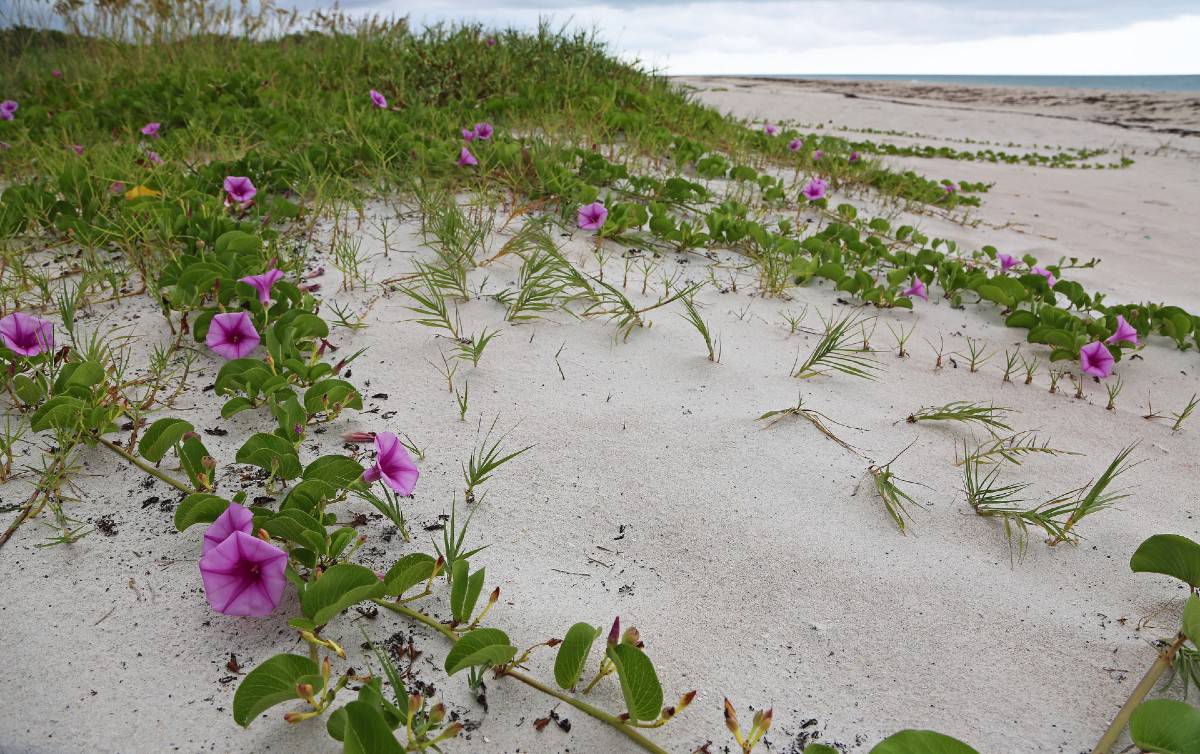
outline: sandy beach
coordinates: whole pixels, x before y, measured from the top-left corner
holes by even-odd
[[[663,274],[694,283],[715,278],[695,299],[721,342],[720,364],[708,362],[700,338],[674,307],[658,310],[624,342],[605,323],[554,313],[545,321],[511,326],[497,302],[480,296],[459,308],[468,330],[500,329],[479,366],[465,369],[471,404],[464,421],[436,366],[448,343],[412,320],[403,296],[377,283],[410,273],[424,249],[412,210],[379,201],[353,221],[376,285],[346,290],[318,242],[309,250],[325,298],[364,313],[365,329],[335,331],[344,353],[368,349],[351,370],[367,404],[304,442],[312,457],[342,449],[341,432],[390,426],[408,433],[427,453],[408,516],[415,536],[425,542],[461,490],[460,463],[494,419],[513,449],[533,446],[495,477],[474,510],[489,580],[505,587],[493,614],[520,648],[537,644],[579,620],[637,626],[658,667],[668,700],[698,688],[695,704],[657,736],[670,752],[727,752],[720,703],[775,709],[768,751],[795,754],[812,740],[859,752],[901,727],[936,729],[969,742],[983,754],[1088,752],[1156,653],[1151,643],[1174,633],[1187,591],[1167,578],[1129,572],[1129,556],[1144,538],[1164,531],[1199,538],[1200,418],[1176,431],[1144,414],[1181,408],[1200,387],[1200,356],[1151,336],[1145,358],[1120,363],[1124,389],[1111,412],[1101,384],[1087,380],[1081,401],[1066,377],[1052,395],[1044,366],[1029,385],[1001,381],[1005,355],[1024,340],[990,308],[954,309],[936,293],[910,311],[882,309],[870,340],[885,371],[874,382],[837,375],[796,381],[790,369],[816,343],[822,316],[844,308],[827,284],[790,288],[782,299],[763,297],[735,254],[669,255],[646,284],[613,243],[601,269],[583,232],[562,239],[571,258],[641,302],[652,301]],[[31,522],[0,551],[5,596],[0,606],[10,692],[0,695],[0,751],[6,754],[341,751],[270,713],[242,731],[229,718],[237,674],[286,646],[301,653],[284,613],[252,622],[215,614],[206,605],[197,568],[200,539],[171,525],[176,492],[97,451],[85,455],[72,517],[105,527],[71,546],[39,548],[50,529]],[[883,162],[933,178],[994,184],[962,223],[935,213],[896,217],[972,251],[988,243],[1006,253],[1102,260],[1068,275],[1116,302],[1164,301],[1200,312],[1200,101],[1192,96],[684,77],[701,101],[742,118],[822,126],[822,132],[889,143],[1101,148],[1136,161],[1126,169],[1090,170],[884,156]],[[916,409],[954,400],[990,402],[1013,409],[1011,423],[1077,455],[1030,459],[1004,472],[1042,498],[1089,482],[1131,441],[1141,462],[1120,479],[1130,497],[1080,523],[1081,543],[1049,546],[1034,532],[1022,558],[997,522],[974,515],[964,497],[955,448],[974,435],[964,425],[905,422]],[[335,633],[347,647],[371,640],[416,648],[411,672],[467,724],[466,739],[446,748],[483,754],[632,752],[620,735],[559,704],[571,730],[533,725],[556,705],[509,680],[487,678],[487,711],[442,672],[439,637],[383,614],[350,611]],[[175,408],[223,458],[256,426],[248,414],[222,421],[219,398],[197,389]],[[154,303],[143,297],[99,306],[81,323],[151,340],[166,338]],[[883,511],[867,467],[890,461],[919,505],[903,535]],[[844,450],[804,420],[755,421],[764,412],[795,406],[799,397],[860,453]],[[503,258],[470,274],[492,294],[514,283],[518,266]],[[407,549],[397,537],[365,551],[367,562],[385,568]],[[967,338],[977,338],[993,355],[974,373],[967,368]],[[210,386],[220,363],[205,356],[192,382]],[[221,468],[222,489],[243,488],[242,468]],[[28,474],[2,495],[6,507],[28,495]],[[915,329],[900,359],[889,327]],[[536,651],[527,666],[545,677],[554,660]],[[597,689],[598,702],[620,707],[616,684]],[[398,229],[385,244],[376,228],[381,217]],[[803,314],[804,331],[790,332],[786,313]],[[362,530],[378,535],[386,523],[373,517]],[[371,509],[352,501],[346,515]]]

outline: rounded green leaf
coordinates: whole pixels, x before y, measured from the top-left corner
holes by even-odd
[[[315,480],[325,482],[339,489],[344,489],[360,479],[364,470],[359,463],[350,457],[341,455],[327,455],[319,458],[311,463],[304,469],[303,480]]]
[[[1184,634],[1195,646],[1200,647],[1200,597],[1192,594],[1185,605],[1182,630]]]
[[[870,754],[979,754],[975,749],[952,737],[934,731],[909,729],[898,732],[885,739],[871,749]]]
[[[248,673],[235,692],[232,709],[235,722],[244,727],[265,710],[274,705],[298,698],[296,687],[302,678],[318,674],[320,668],[308,657],[290,654],[280,654],[269,659]]]
[[[602,630],[583,622],[572,625],[561,643],[555,662],[554,671],[556,681],[562,689],[572,689],[583,673],[587,658],[595,640]]]
[[[345,712],[345,727],[343,732],[344,754],[403,754],[406,750],[396,739],[380,708],[365,701],[357,700],[349,703],[343,708]]]
[[[211,523],[229,508],[230,502],[218,496],[205,493],[193,493],[184,498],[177,507],[174,518],[174,523],[178,531],[183,531],[196,523]]]
[[[469,632],[457,641],[446,657],[445,668],[447,674],[452,675],[466,668],[481,666],[489,667],[506,663],[516,654],[516,648],[512,646],[507,636],[503,631],[493,628],[482,628]]]
[[[803,754],[841,754],[838,750],[831,746],[817,743],[810,744],[804,749]]]
[[[412,553],[398,560],[388,571],[384,577],[385,589],[384,596],[400,597],[409,589],[417,584],[428,580],[432,574],[435,566],[435,560],[429,555],[422,553]]]
[[[608,647],[608,656],[616,668],[630,719],[634,721],[653,721],[660,715],[663,705],[663,692],[652,663],[642,650],[630,644],[619,644]]]
[[[274,474],[278,478],[289,479],[301,476],[302,470],[298,455],[291,443],[278,436],[265,433],[255,433],[238,450],[235,457],[236,462],[254,465]]]
[[[1172,576],[1185,582],[1194,589],[1200,586],[1200,544],[1184,536],[1172,534],[1161,534],[1149,537],[1136,550],[1130,561],[1131,570],[1135,572],[1150,572]]]
[[[360,601],[383,595],[384,585],[370,568],[354,564],[343,563],[333,566],[323,573],[320,578],[305,589],[301,598],[301,606],[305,615],[319,625],[325,624],[342,610]]]
[[[146,460],[157,463],[182,439],[183,435],[194,430],[193,424],[177,418],[164,418],[156,421],[146,430],[138,444],[138,452]]]
[[[1158,754],[1200,754],[1200,710],[1184,702],[1165,699],[1156,699],[1142,703],[1132,714],[1129,729],[1131,739],[1141,750]]]

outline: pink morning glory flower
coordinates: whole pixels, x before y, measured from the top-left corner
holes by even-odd
[[[774,136],[778,134],[779,130],[778,126],[770,123],[765,123],[763,131],[769,136]]]
[[[239,203],[245,203],[250,201],[255,197],[257,190],[251,181],[248,177],[229,176],[224,179],[223,187],[230,199]]]
[[[852,151],[849,157],[849,163],[857,163],[860,159],[860,154],[856,151]]]
[[[814,161],[821,160],[823,156],[823,151],[818,149],[813,151],[812,158]]]
[[[468,148],[464,146],[461,150],[457,162],[458,166],[473,166],[478,165],[478,161]]]
[[[1049,271],[1039,266],[1034,266],[1031,271],[1034,274],[1041,276],[1046,279],[1048,285],[1051,286],[1055,285],[1056,280],[1053,274]]]
[[[70,147],[78,157],[84,154],[84,147],[79,144],[75,144]]]
[[[406,449],[395,434],[387,431],[376,433],[374,440],[376,451],[376,464],[363,473],[362,480],[369,483],[382,479],[387,486],[397,493],[403,496],[411,495],[416,485],[419,475],[419,470]]]
[[[240,281],[251,285],[257,292],[260,303],[265,306],[270,302],[270,294],[272,286],[283,277],[283,273],[279,269],[272,268],[261,274],[249,276],[240,279]]]
[[[286,583],[285,571],[287,563],[287,554],[276,546],[241,531],[234,531],[219,544],[209,550],[200,558],[199,565],[208,602],[215,611],[228,615],[261,617],[269,615],[280,603]]]
[[[584,230],[598,230],[602,228],[608,216],[608,211],[604,204],[597,202],[580,207],[578,211],[577,220],[579,227]]]
[[[236,503],[231,503],[228,507],[206,530],[203,536],[202,549],[202,554],[205,554],[222,543],[235,532],[239,531],[251,535],[253,531],[253,515],[250,510]]]
[[[828,183],[819,177],[815,177],[809,181],[802,191],[803,195],[809,199],[814,201],[823,198],[826,194]]]
[[[790,141],[788,145],[789,150],[793,152],[797,152],[802,148],[803,144],[802,140],[797,138]]]
[[[140,132],[144,135],[153,138],[158,138],[161,125],[159,122],[149,122],[140,129]]]
[[[952,194],[958,191],[958,185],[954,183],[947,184],[943,184],[944,191],[948,194]]]
[[[1001,264],[1001,271],[1006,272],[1019,264],[1019,260],[1011,255],[1004,253],[999,253],[996,258]]]
[[[385,109],[388,107],[388,103],[383,94],[376,90],[372,89],[369,92],[372,103],[378,108]]]
[[[20,312],[14,312],[0,319],[0,337],[9,349],[18,354],[25,356],[34,356],[52,349],[54,345],[53,322]]]
[[[470,142],[474,141],[476,137],[475,131],[472,129],[465,129],[465,128],[461,130],[462,137],[465,141]]]
[[[0,121],[10,121],[14,120],[14,115],[12,111],[0,109]]]
[[[925,283],[919,278],[914,276],[910,286],[902,291],[903,296],[919,298],[928,302],[927,288]]]
[[[473,131],[475,137],[481,140],[486,140],[490,139],[494,131],[493,126],[487,122],[480,122],[475,124]]]
[[[1111,375],[1114,359],[1110,351],[1102,342],[1097,341],[1082,347],[1080,351],[1080,368],[1083,373],[1100,378],[1106,378]]]
[[[258,346],[260,338],[252,322],[249,314],[245,311],[216,314],[211,321],[206,337],[206,344],[216,353],[226,359],[244,358]]]
[[[15,113],[20,108],[17,102],[13,100],[5,100],[0,103],[0,112],[5,112],[11,114]]]
[[[146,153],[147,158],[152,164],[159,165],[163,164],[163,160],[157,152],[149,149]]]
[[[1137,330],[1133,326],[1128,323],[1122,315],[1117,315],[1117,326],[1115,332],[1103,342],[1107,344],[1112,344],[1122,342],[1128,342],[1136,346],[1139,343]]]

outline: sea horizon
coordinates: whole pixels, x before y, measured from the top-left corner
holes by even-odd
[[[1071,88],[1116,91],[1200,92],[1200,74],[1186,75],[981,75],[899,74],[797,74],[741,74],[728,77],[771,78],[801,80],[902,82],[909,83],[933,83],[1045,88]],[[707,74],[720,77],[726,74]]]

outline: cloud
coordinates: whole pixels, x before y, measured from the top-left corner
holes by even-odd
[[[415,26],[464,19],[495,27],[533,28],[542,18],[570,29],[596,29],[617,53],[671,73],[779,73],[1136,74],[1200,72],[1200,55],[1194,42],[1198,29],[1194,1],[1163,0],[1153,3],[1117,2],[1113,0],[1059,0],[1052,2],[981,0],[797,0],[768,2],[621,0],[587,3],[540,0],[504,0],[478,9],[447,0],[378,1],[342,6],[357,14],[408,15]]]

